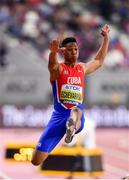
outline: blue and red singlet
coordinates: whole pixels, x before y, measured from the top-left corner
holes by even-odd
[[[74,68],[70,68],[70,67],[62,63],[61,66],[62,66],[62,70],[60,75],[58,79],[52,82],[53,93],[54,97],[54,106],[55,110],[59,111],[59,112],[64,110],[65,112],[65,109],[70,109],[75,106],[81,108],[81,109],[83,108],[82,106],[84,94],[84,72],[83,67],[79,63],[75,65],[75,67]]]

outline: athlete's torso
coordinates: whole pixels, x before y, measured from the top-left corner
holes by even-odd
[[[70,109],[75,106],[80,107],[82,106],[84,93],[84,71],[82,65],[78,63],[79,64],[76,64],[74,68],[70,68],[70,67],[62,63],[61,65],[61,69],[62,69],[60,74],[57,80],[53,81],[52,84],[54,100],[54,108],[58,111],[65,109]]]

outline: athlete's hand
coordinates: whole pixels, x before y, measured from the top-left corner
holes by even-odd
[[[54,41],[53,39],[51,43],[50,44],[50,48],[51,52],[52,52],[59,53],[57,52],[63,53],[65,50],[65,48],[59,48],[59,41],[54,39]]]
[[[104,37],[108,37],[109,35],[110,29],[109,25],[105,24],[102,29],[101,31],[101,35]]]

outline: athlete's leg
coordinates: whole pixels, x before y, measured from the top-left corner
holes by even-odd
[[[81,126],[81,122],[82,112],[79,108],[75,107],[73,108],[72,108],[69,119],[68,120],[66,123],[66,134],[65,141],[66,143],[70,143],[72,141],[73,137],[76,132],[77,131],[79,130]]]
[[[45,161],[49,154],[56,146],[60,141],[64,135],[66,130],[65,127],[66,120],[68,116],[62,115],[62,114],[55,111],[52,115],[50,120],[47,126],[41,135],[39,140],[32,157],[32,161],[31,161],[33,165],[38,165],[43,162]]]
[[[75,123],[76,127],[76,130],[80,129],[81,123],[82,112],[79,108],[75,107],[73,108],[72,109],[70,114],[70,118],[72,118]]]
[[[36,166],[37,166],[44,162],[48,156],[49,154],[50,153],[40,151],[38,150],[34,150],[32,157],[31,163]]]

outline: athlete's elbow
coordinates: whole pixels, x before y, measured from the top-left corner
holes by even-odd
[[[104,59],[103,59],[99,62],[98,67],[98,68],[102,67],[104,63]]]
[[[102,62],[99,66],[100,69],[103,65],[103,64]]]
[[[101,67],[102,67],[103,63],[104,63],[104,59],[102,58],[100,59],[96,59],[95,62],[95,70]]]

